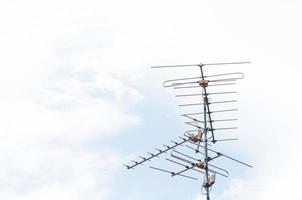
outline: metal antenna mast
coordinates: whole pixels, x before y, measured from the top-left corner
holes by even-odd
[[[166,158],[166,160],[181,167],[177,172],[151,166],[149,167],[152,169],[168,173],[173,177],[175,176],[179,176],[195,180],[199,180],[189,174],[184,174],[190,171],[197,172],[204,174],[204,177],[201,189],[205,193],[207,200],[210,200],[210,191],[216,179],[216,174],[223,177],[229,177],[229,172],[213,163],[218,158],[223,157],[231,160],[248,167],[252,167],[251,165],[212,149],[212,147],[216,142],[220,142],[237,140],[237,138],[228,138],[216,139],[215,134],[216,131],[224,131],[236,129],[238,127],[224,127],[216,126],[216,123],[225,122],[232,122],[238,120],[233,118],[226,118],[222,119],[214,118],[212,114],[236,111],[238,109],[225,109],[211,110],[210,105],[222,104],[223,105],[236,102],[236,100],[223,100],[213,101],[207,96],[228,95],[236,93],[236,91],[228,91],[208,92],[206,88],[211,87],[229,86],[236,84],[237,80],[244,78],[244,74],[240,72],[235,72],[219,74],[207,75],[204,74],[204,66],[246,64],[251,62],[233,62],[231,63],[218,63],[200,64],[182,65],[160,66],[154,66],[151,68],[199,67],[201,75],[197,77],[189,77],[167,80],[163,82],[163,87],[170,87],[176,90],[187,90],[202,89],[202,93],[179,94],[174,97],[181,98],[188,98],[198,96],[203,97],[201,102],[181,104],[180,107],[191,107],[202,106],[202,112],[192,112],[181,115],[192,121],[184,123],[193,127],[196,129],[186,131],[184,135],[186,137],[178,137],[182,140],[178,142],[172,141],[173,145],[163,145],[165,149],[156,148],[157,152],[153,153],[148,152],[149,156],[145,157],[140,156],[141,160],[139,161],[131,161],[135,164],[129,165],[125,165],[127,169],[131,169],[165,153],[170,152],[171,158]],[[195,154],[193,155],[202,154],[202,160],[188,154],[192,154],[192,149]],[[176,148],[183,148],[180,150],[176,150]]]
[[[206,85],[204,84],[202,85],[203,91],[203,103],[204,121],[204,132],[205,142],[204,140],[205,146],[204,151],[205,159],[204,157],[205,167],[205,180],[207,184],[209,182],[209,178],[208,163],[208,139],[207,135],[208,131],[207,122],[207,109],[208,103],[207,105],[208,100],[206,88]],[[206,194],[207,200],[210,200],[209,187],[207,187],[204,183],[203,185],[206,190]],[[200,65],[200,68],[202,80],[203,84],[205,81],[203,71],[203,65]],[[212,137],[214,141],[214,134],[212,134]],[[209,120],[211,121],[211,117]],[[198,144],[200,145],[200,141]],[[199,150],[198,148],[197,151]],[[210,115],[209,116],[210,118]],[[199,146],[198,147],[199,149]]]

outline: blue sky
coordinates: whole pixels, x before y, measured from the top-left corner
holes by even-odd
[[[183,71],[151,70],[149,66],[156,65],[244,61],[252,61],[251,65],[228,69],[242,70],[247,76],[236,86],[240,121],[236,122],[240,128],[232,134],[241,140],[219,148],[252,163],[254,168],[248,169],[226,161],[224,166],[230,169],[231,175],[228,179],[218,179],[213,194],[214,199],[302,199],[299,190],[299,181],[302,177],[300,170],[302,166],[300,141],[301,105],[300,85],[301,65],[302,30],[300,25],[302,3],[294,0],[284,1],[200,1],[195,0],[183,1],[156,0],[152,1],[121,0],[105,1],[88,0],[84,1],[57,0],[51,1],[37,1],[1,0],[0,5],[0,54],[0,120],[0,198],[8,200],[65,199],[70,200],[89,199],[93,200],[164,199],[201,200],[199,184],[182,178],[173,178],[153,171],[144,166],[130,172],[125,169],[122,164],[181,135],[186,128],[180,115],[181,111],[171,91],[160,87],[163,80],[183,75]],[[154,165],[160,164],[156,159]],[[189,71],[188,75],[197,71]]]

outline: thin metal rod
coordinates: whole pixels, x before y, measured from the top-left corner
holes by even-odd
[[[249,64],[252,62],[228,62],[226,63],[211,63],[203,64],[203,66],[212,65],[226,65],[241,64]]]
[[[151,66],[151,68],[163,68],[178,67],[189,67],[196,66],[194,67],[198,66],[199,67],[211,65],[226,65],[241,64],[249,64],[252,62],[228,62],[226,63],[213,63],[201,64],[203,63],[198,64],[194,64],[180,65],[176,65],[160,66]]]
[[[218,154],[216,155],[220,155],[227,158],[239,163],[252,168],[252,166],[248,164],[243,162],[231,157],[221,153],[222,152],[218,152],[208,148],[206,149],[212,152]],[[205,150],[205,146],[200,145],[200,147],[204,148]],[[197,144],[191,143],[192,144],[196,145]]]
[[[154,169],[165,172],[172,174],[173,174],[175,173],[167,170],[166,170],[154,167],[150,166],[151,169]]]
[[[198,66],[201,64],[189,64],[185,65],[175,65],[161,66],[151,66],[151,68],[163,68],[178,67],[187,67]]]
[[[180,175],[183,175],[181,174],[189,170],[194,168],[196,166],[193,165],[180,171],[175,173],[175,174],[171,175],[173,176]]]
[[[216,122],[230,121],[235,121],[239,120],[235,118],[233,119],[215,119],[211,121]]]
[[[209,84],[208,87],[213,86],[221,86],[230,85],[234,85],[237,83],[226,83],[222,84]]]
[[[219,120],[212,120],[211,122],[221,122],[232,121],[236,121],[239,119],[221,119]],[[204,122],[193,118],[194,120],[193,121],[185,122],[183,122],[187,124],[198,123],[204,123]],[[210,122],[209,120],[206,122]],[[197,126],[199,125],[194,124]]]
[[[252,166],[243,162],[233,158],[225,155],[223,153],[222,156],[223,156],[237,162],[252,168]]]
[[[233,103],[238,101],[236,100],[229,100],[227,101],[221,101],[209,102],[209,104],[213,104],[226,103]]]
[[[221,84],[209,84],[208,87],[215,86],[223,86],[230,85],[234,85],[237,83],[225,83]]]
[[[218,122],[231,121],[235,121],[239,120],[236,118],[232,118],[234,119],[213,119],[212,122]],[[183,116],[193,120],[192,122],[184,122],[187,123],[194,123],[195,122],[200,123],[204,123],[204,122],[192,117],[185,115],[183,115]],[[211,122],[209,120],[206,122]]]
[[[175,95],[175,97],[180,97],[195,96],[210,95],[214,95],[225,94],[229,94],[238,93],[235,91],[230,91],[228,92],[216,92],[203,94],[198,93],[200,94],[196,93],[198,94],[185,94]]]
[[[239,127],[226,127],[222,128],[216,128],[212,129],[215,131],[220,130],[227,130],[236,129]]]
[[[171,79],[167,80],[162,83],[163,87],[173,87],[186,84],[190,84],[197,83],[197,80],[194,82],[195,81],[187,82],[178,82],[181,81],[190,80],[199,79],[202,77],[186,77],[188,78],[183,78]]]
[[[235,78],[229,78],[225,79],[217,79],[209,80],[209,82],[229,82],[236,81],[239,79]]]
[[[181,97],[194,96],[200,96],[204,94],[183,94],[181,95],[175,95],[175,97]]]
[[[231,100],[227,101],[220,101],[212,102],[208,102],[208,104],[212,104],[227,103],[233,103],[238,101],[236,100]],[[190,104],[183,104],[177,105],[181,107],[188,106],[196,106],[203,105],[203,103],[192,103]]]
[[[244,74],[241,72],[233,72],[231,73],[217,74],[209,75],[205,76],[205,78],[214,77],[221,76],[236,75],[240,75],[242,76],[236,77],[234,78],[240,78],[240,79],[244,77]]]
[[[223,112],[227,112],[238,111],[238,109],[227,109],[225,110],[220,110],[212,111],[209,113],[214,113]]]
[[[207,112],[208,113],[214,113],[223,112],[227,112],[238,111],[238,109],[228,109],[226,110],[219,110]],[[190,113],[184,114],[181,116],[195,115],[200,115],[205,113],[202,112],[198,112],[200,113]]]
[[[183,116],[193,120],[194,121],[198,121],[196,122],[201,121],[197,119],[186,115],[181,115]]]
[[[164,172],[172,174],[171,175],[171,176],[175,176],[176,174],[175,172],[173,172],[166,170],[155,167],[150,166],[151,169],[153,169]],[[179,177],[180,176],[195,180],[199,180],[198,179],[193,177],[181,174],[177,174]]]
[[[225,94],[230,94],[237,93],[237,91],[230,91],[228,92],[218,92],[208,93],[208,95],[212,95]]]
[[[196,86],[176,86],[172,88],[175,89],[182,89],[195,88],[199,88],[203,86],[198,86],[200,85]],[[222,84],[209,84],[208,87],[215,86],[221,86],[230,85],[234,85],[237,83],[226,83]]]
[[[202,127],[195,124],[193,124],[190,122],[184,122],[185,124],[201,129],[199,128],[203,128]]]
[[[199,88],[202,86],[197,85],[199,86],[178,86],[172,88],[174,89],[182,89],[195,88]]]
[[[188,145],[184,145],[187,147],[191,149],[192,150],[196,151],[197,150]],[[204,156],[204,153],[199,151],[197,153],[203,154]]]
[[[228,139],[221,139],[215,140],[216,142],[227,141],[231,141],[238,140],[238,138],[232,138]]]
[[[203,103],[192,103],[190,104],[183,104],[177,105],[181,107],[188,106],[196,106],[203,105]]]

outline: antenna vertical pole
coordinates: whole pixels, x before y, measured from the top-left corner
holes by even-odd
[[[208,148],[207,150],[208,143],[207,134],[208,130],[207,125],[207,117],[206,113],[207,109],[206,105],[206,101],[204,99],[204,129],[205,145],[204,152],[205,156],[204,160],[206,168],[205,166],[206,185],[207,183],[208,185],[209,181],[208,164]],[[207,200],[210,200],[209,189],[209,188],[207,185],[205,188],[206,190]],[[204,98],[206,98],[205,96]]]
[[[209,188],[207,185],[209,182],[208,162],[208,140],[207,135],[208,131],[207,122],[207,102],[208,102],[206,89],[204,85],[203,87],[203,104],[204,122],[204,138],[205,146],[204,151],[205,159],[204,157],[205,167],[205,177],[206,177],[204,181],[206,181],[206,183],[203,183],[202,187],[205,187],[206,191],[207,200],[210,200]],[[203,71],[202,66],[204,65],[200,65],[201,74],[203,81],[204,79]]]

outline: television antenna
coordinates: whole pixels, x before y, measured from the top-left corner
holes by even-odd
[[[238,138],[221,138],[217,139],[215,135],[217,131],[224,131],[236,129],[238,127],[230,126],[225,126],[221,127],[215,124],[237,121],[237,118],[224,118],[220,119],[215,116],[216,113],[227,113],[239,110],[235,108],[220,109],[212,110],[211,105],[227,105],[236,103],[236,100],[230,98],[215,100],[217,96],[229,96],[237,92],[226,90],[212,92],[210,88],[219,88],[236,84],[238,80],[243,79],[245,75],[241,72],[232,72],[208,75],[204,71],[208,66],[248,64],[251,62],[233,62],[229,63],[217,63],[180,65],[160,66],[154,66],[150,68],[183,68],[198,67],[200,70],[200,76],[192,77],[185,77],[163,81],[163,87],[175,89],[177,91],[198,90],[198,92],[177,94],[175,97],[185,99],[195,97],[200,97],[201,101],[182,104],[178,105],[185,108],[190,107],[200,107],[203,109],[196,112],[191,112],[181,115],[190,121],[185,121],[185,123],[194,129],[186,131],[182,137],[179,137],[178,141],[174,141],[169,145],[163,145],[165,148],[156,148],[157,152],[153,153],[148,152],[149,155],[145,157],[140,156],[140,160],[136,161],[132,160],[133,163],[129,165],[124,164],[128,169],[132,169],[163,154],[170,152],[170,157],[164,159],[182,168],[178,171],[168,170],[152,166],[149,168],[170,174],[172,177],[179,176],[195,180],[199,180],[197,178],[187,174],[190,171],[201,173],[204,177],[201,187],[202,192],[206,195],[207,200],[210,200],[210,192],[217,175],[224,177],[228,177],[230,172],[214,163],[213,162],[220,158],[225,158],[248,167],[253,167],[246,163],[221,152],[214,150],[215,143],[220,142],[238,140]],[[191,152],[188,153],[183,149],[179,150],[180,146]]]

